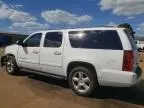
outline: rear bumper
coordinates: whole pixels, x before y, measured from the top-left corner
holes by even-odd
[[[99,85],[107,86],[122,87],[131,87],[137,84],[141,81],[142,74],[142,70],[138,67],[136,70],[136,72],[131,72],[119,71],[109,70],[105,70],[101,71],[102,73],[101,78],[99,80]]]

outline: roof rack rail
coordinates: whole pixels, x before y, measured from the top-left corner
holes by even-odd
[[[89,28],[102,27],[119,27],[117,26],[92,26],[90,27],[68,27],[60,28],[48,29],[49,30],[57,30],[70,29],[78,29],[85,28]]]

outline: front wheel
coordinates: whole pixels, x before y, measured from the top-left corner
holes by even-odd
[[[141,48],[138,48],[138,52],[141,52]]]
[[[19,70],[19,69],[16,62],[15,58],[12,56],[8,56],[7,61],[6,59],[6,64],[5,65],[7,73],[11,75],[15,75]]]
[[[69,75],[69,84],[73,91],[77,94],[83,96],[88,96],[92,94],[95,89],[98,85],[97,76],[96,78],[96,73],[92,71],[92,70],[85,67],[75,67],[77,68],[73,68]]]

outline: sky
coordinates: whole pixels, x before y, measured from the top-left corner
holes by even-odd
[[[123,23],[127,23],[131,24],[137,36],[143,36],[144,38],[144,0],[0,0],[0,32],[14,32],[24,34],[29,34],[36,31],[52,29],[72,28],[79,27],[86,27],[105,26],[116,26],[119,24]]]

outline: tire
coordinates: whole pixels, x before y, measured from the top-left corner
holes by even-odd
[[[15,57],[11,56],[8,56],[6,62],[5,67],[8,74],[13,75],[17,74],[19,70],[19,69],[16,62]]]
[[[138,52],[141,52],[141,48],[138,48]]]
[[[77,94],[81,96],[90,96],[94,91],[97,86],[98,88],[98,83],[96,73],[90,69],[85,67],[79,66],[81,67],[77,67],[73,68],[69,74],[68,78],[69,84],[72,90]],[[84,78],[80,78],[80,77],[82,73],[82,77]],[[77,90],[79,89],[86,89],[84,90]],[[75,78],[77,77],[78,79]],[[87,81],[89,82],[86,82]]]

